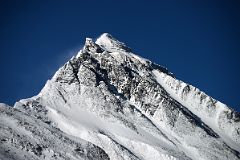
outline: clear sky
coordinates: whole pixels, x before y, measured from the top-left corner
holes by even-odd
[[[67,61],[83,44],[86,37],[97,38],[102,32],[108,32],[118,39],[124,42],[138,54],[168,68],[178,78],[199,88],[214,98],[223,102],[240,111],[240,27],[240,0],[218,0],[214,1],[210,0],[167,0],[163,1],[159,0],[152,1],[148,0],[143,1],[139,0],[125,0],[118,1],[108,0],[80,0],[76,1],[70,0],[63,1],[59,0],[33,0],[25,1],[1,0],[0,5],[0,53],[1,57],[0,68],[0,101],[12,105],[19,99],[30,97],[37,94],[44,85],[47,80],[51,78],[57,69]]]

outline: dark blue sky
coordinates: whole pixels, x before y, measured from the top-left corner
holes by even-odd
[[[81,47],[86,37],[91,37],[95,38],[103,32],[108,32],[118,39],[124,42],[138,54],[166,67],[180,79],[197,87],[216,99],[231,106],[240,112],[240,62],[240,2],[228,0],[223,1],[219,0],[215,1],[209,0],[191,0],[141,1],[137,0],[121,1],[108,1],[104,0],[98,1],[90,0],[78,1],[36,0],[24,1],[2,0],[0,3],[0,52],[1,56],[0,71],[0,102],[11,104],[20,99],[30,97],[38,93],[45,83],[62,64]]]

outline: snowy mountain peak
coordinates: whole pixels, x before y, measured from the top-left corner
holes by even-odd
[[[99,39],[98,37],[96,43],[98,43],[100,45],[108,46],[112,46],[113,44],[113,42],[118,43],[118,39],[117,41],[111,34],[107,33],[103,33],[103,34],[99,36]]]
[[[96,40],[96,44],[97,44],[110,51],[131,51],[131,49],[124,44],[125,43],[119,41],[111,35],[108,33],[104,33]]]
[[[114,40],[115,39],[111,34],[107,33],[104,33],[100,35],[99,38],[99,39],[102,38],[106,39],[110,39]]]
[[[196,88],[177,79],[165,68],[135,54],[123,43],[114,38],[110,34],[104,33],[95,42],[91,39],[87,38],[84,46],[77,55],[64,64],[46,84],[37,96],[17,102],[12,110],[0,103],[0,141],[0,160],[13,155],[19,159],[24,159],[24,157],[17,157],[15,153],[20,153],[29,159],[96,159],[133,160],[137,159],[148,160],[174,160],[179,159],[192,160],[223,160],[227,159],[236,160],[240,159],[240,114]],[[5,154],[4,147],[13,152]],[[59,140],[57,145],[53,144],[54,139]],[[29,135],[31,142],[27,143]],[[51,136],[47,137],[50,131]]]

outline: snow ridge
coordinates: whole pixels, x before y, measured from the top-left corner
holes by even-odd
[[[213,160],[240,159],[240,114],[202,92],[198,89],[175,78],[167,69],[135,54],[131,49],[108,33],[104,33],[94,42],[91,38],[87,38],[84,47],[55,73],[52,79],[48,80],[45,86],[37,96],[17,102],[13,108],[1,107],[0,114],[4,115],[1,122],[9,121],[9,119],[16,119],[20,121],[25,121],[17,116],[21,114],[34,125],[41,124],[42,130],[54,130],[56,137],[60,135],[69,139],[68,143],[60,138],[58,146],[46,145],[44,152],[39,155],[29,151],[8,147],[12,151],[8,156],[14,157],[15,153],[23,152],[27,156],[33,159],[54,159],[53,155],[45,152],[51,148],[55,151],[67,144],[79,143],[80,149],[68,147],[64,149],[65,154],[63,159],[85,157],[82,159],[139,159],[148,160],[161,159],[165,160],[186,159],[208,159]],[[0,156],[7,157],[3,152],[5,145],[11,146],[16,143],[3,142],[0,146]],[[6,124],[11,127],[9,123],[1,123],[0,130],[5,132],[9,131],[3,129]],[[17,123],[15,132],[23,130],[23,126]],[[82,149],[87,150],[82,155],[76,154]],[[47,138],[47,132],[41,132],[42,136]],[[37,140],[39,144],[46,143],[42,140]],[[11,138],[18,140],[17,135]],[[26,135],[32,134],[30,130]],[[36,119],[36,123],[32,122]]]

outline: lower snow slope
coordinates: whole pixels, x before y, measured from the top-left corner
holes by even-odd
[[[90,159],[109,159],[107,155],[103,150],[96,146],[90,143],[80,139],[75,139],[71,136],[67,135],[58,129],[54,127],[49,125],[50,121],[42,121],[40,117],[38,118],[8,106],[1,104],[0,105],[0,160],[27,160],[25,159],[38,160],[42,159],[51,160],[64,160],[68,159],[75,160],[83,159],[81,160]]]

